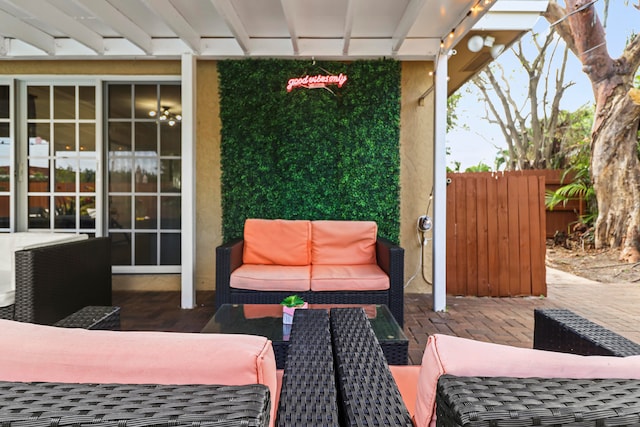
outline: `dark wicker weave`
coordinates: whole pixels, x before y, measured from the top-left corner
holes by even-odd
[[[330,319],[337,371],[339,396],[342,410],[342,425],[351,426],[412,426],[412,421],[387,364],[386,360],[364,311],[358,308],[337,308],[331,310]]]
[[[88,305],[111,306],[111,247],[109,238],[91,238],[86,240],[39,247],[15,252],[15,263],[16,285],[14,305],[0,311],[1,318],[26,322],[51,325],[58,321]]]
[[[337,396],[331,338],[328,315],[327,310],[296,310],[291,335],[289,348],[284,373],[277,418],[277,426],[283,427],[298,426],[337,427],[339,422],[337,400]]]
[[[630,426],[640,424],[640,380],[610,379],[559,379],[495,377],[491,378],[469,377],[459,377],[444,375],[439,378],[436,402],[437,425],[445,427],[458,426],[476,427],[521,426],[562,426],[566,425],[593,426]]]
[[[139,385],[93,384],[29,383],[0,382],[0,424],[4,427],[73,427],[93,425],[120,427],[239,426],[267,426],[269,422],[270,397],[268,388],[263,385],[230,386],[210,385]]]
[[[627,356],[640,354],[640,345],[582,317],[566,309],[536,309],[534,313],[534,348],[538,349],[585,355]]]
[[[104,306],[87,306],[78,311],[55,323],[54,326],[70,328],[80,328],[92,330],[120,330],[120,307]]]
[[[376,246],[376,253],[378,265],[388,274],[390,282],[390,289],[382,291],[359,291],[295,292],[307,302],[313,304],[383,304],[388,306],[398,323],[402,326],[404,317],[404,249],[379,236]],[[257,291],[234,289],[229,286],[231,273],[242,264],[243,246],[243,240],[235,240],[216,248],[216,293],[215,297],[216,309],[226,303],[278,304],[286,297],[291,295],[291,291]]]

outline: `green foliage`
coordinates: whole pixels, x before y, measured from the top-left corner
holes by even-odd
[[[283,300],[280,305],[283,305],[287,307],[298,307],[304,305],[305,302],[300,296],[296,295],[290,295],[283,299]]]
[[[472,166],[465,169],[465,172],[491,172],[491,167],[483,162],[481,162],[477,164],[479,165]]]
[[[399,149],[400,95],[400,63],[391,60],[359,61],[350,63],[273,60],[227,60],[218,63],[220,92],[223,234],[225,241],[242,236],[244,221],[249,218],[372,220],[377,222],[380,235],[395,242],[399,241],[399,183],[400,161]],[[286,86],[289,78],[328,73],[348,75],[348,81],[341,87],[329,86],[330,90],[297,88],[287,93]]]
[[[596,218],[598,213],[595,192],[591,181],[590,172],[590,141],[584,140],[578,143],[578,150],[575,155],[573,165],[564,172],[563,177],[563,183],[570,175],[573,180],[559,188],[554,192],[550,191],[546,193],[545,200],[546,206],[551,210],[561,202],[564,206],[571,199],[581,198],[585,201],[587,209],[586,214],[581,217],[580,221],[587,225],[592,225]]]
[[[462,96],[458,91],[447,98],[447,122],[446,129],[448,133],[455,128],[459,126],[458,122],[457,107]],[[461,127],[465,128],[468,126],[464,125]]]

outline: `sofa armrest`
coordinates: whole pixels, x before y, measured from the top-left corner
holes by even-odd
[[[51,325],[58,321],[88,305],[101,306],[112,306],[112,286],[111,247],[110,238],[102,237],[26,249],[15,252],[15,269],[16,287],[14,320],[25,322]]]
[[[389,277],[390,284],[389,295],[389,308],[398,323],[402,327],[404,323],[404,248],[394,244],[389,240],[378,236],[376,244],[376,255],[377,263]]]
[[[225,244],[221,245],[216,248],[216,281],[215,304],[217,310],[222,304],[230,302],[230,276],[233,271],[242,265],[243,261],[243,256],[244,240],[240,239],[235,239]]]

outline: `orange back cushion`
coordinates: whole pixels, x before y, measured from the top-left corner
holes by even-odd
[[[244,229],[244,244],[243,263],[249,264],[300,266],[310,264],[310,221],[304,220],[289,220],[277,219],[273,220],[263,219],[246,219]]]
[[[372,221],[311,221],[311,263],[321,265],[343,265],[376,264],[376,254],[377,224]]]

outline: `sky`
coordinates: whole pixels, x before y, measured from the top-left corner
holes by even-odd
[[[494,160],[498,151],[506,148],[506,144],[499,128],[483,119],[486,114],[484,104],[475,93],[467,93],[466,89],[471,85],[466,84],[458,92],[463,95],[457,107],[458,123],[467,123],[469,129],[456,128],[447,134],[447,146],[450,151],[446,163],[448,167],[455,168],[455,162],[460,162],[462,172],[468,167],[477,165],[482,162],[494,168]],[[610,0],[606,31],[609,54],[613,58],[619,57],[623,51],[626,40],[634,32],[640,32],[640,11],[633,7],[638,1],[630,1],[626,7],[625,0]],[[565,80],[576,82],[573,86],[566,90],[561,102],[561,109],[573,111],[584,105],[592,105],[594,101],[591,85],[586,75],[582,71],[581,63],[570,52]],[[508,49],[497,60],[503,67],[510,78],[512,92],[524,102],[526,86],[523,76],[524,72],[512,53]],[[549,28],[549,24],[544,18],[540,18],[533,31],[544,32]],[[601,21],[603,19],[602,10],[605,1],[601,0],[596,3]],[[531,39],[526,36],[523,41]]]

